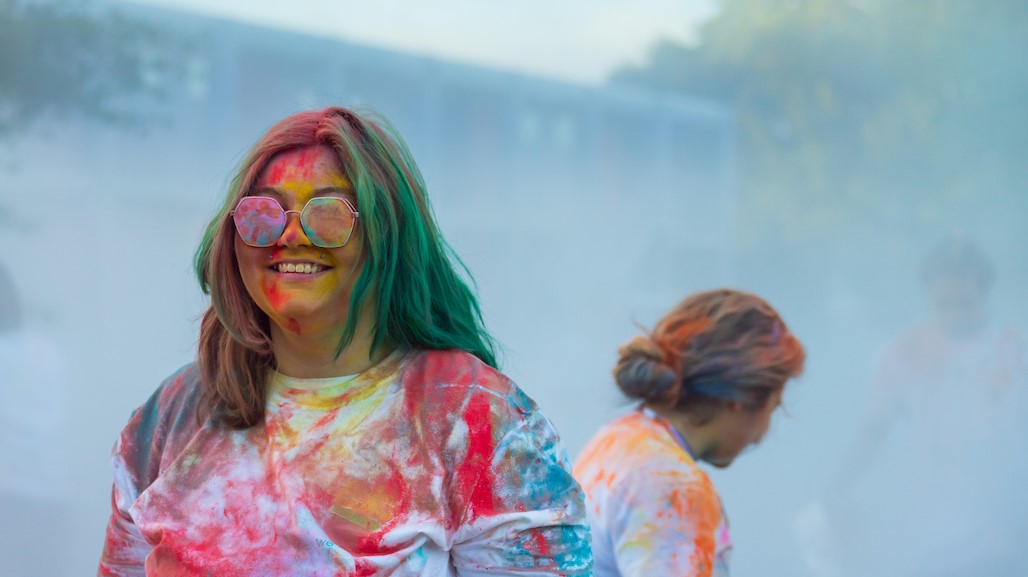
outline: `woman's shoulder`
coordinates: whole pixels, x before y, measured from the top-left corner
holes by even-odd
[[[194,361],[179,368],[162,382],[144,406],[152,405],[163,413],[181,410],[187,408],[195,408],[202,393],[200,384],[201,380],[199,368]]]
[[[184,427],[192,427],[197,424],[198,410],[202,395],[200,383],[200,373],[196,363],[189,363],[178,369],[163,381],[144,403],[134,410],[125,430],[126,434],[134,431],[136,435],[145,435],[151,437],[163,437],[173,430]]]
[[[413,399],[421,398],[433,405],[448,406],[455,404],[478,407],[484,403],[488,405],[492,413],[498,417],[507,412],[511,417],[524,418],[538,411],[536,403],[509,378],[501,372],[470,353],[457,349],[435,350],[421,349],[414,352],[405,363],[400,377],[409,397]]]
[[[144,487],[156,479],[168,454],[176,452],[202,425],[197,409],[201,397],[200,374],[194,363],[182,367],[162,382],[146,401],[135,410],[119,436],[114,449],[116,468],[123,470],[131,477],[133,486]]]
[[[512,381],[501,372],[470,353],[459,349],[434,350],[430,349],[418,349],[405,366],[404,374],[408,379],[421,381],[433,385],[491,391],[499,395],[507,395],[516,387]]]
[[[608,456],[615,454],[635,455],[644,458],[654,453],[668,453],[673,454],[677,447],[661,426],[636,409],[608,421],[600,427],[587,444],[587,448],[583,452],[583,456],[589,451]]]
[[[662,427],[638,411],[633,411],[604,424],[584,447],[575,465],[575,471],[584,477],[600,475],[611,488],[620,487],[626,490],[643,487],[648,488],[657,482],[679,487],[692,486],[706,490],[713,487],[708,477],[697,465],[675,442]]]

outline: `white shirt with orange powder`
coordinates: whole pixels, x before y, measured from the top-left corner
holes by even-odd
[[[662,423],[639,410],[606,424],[586,445],[574,467],[574,474],[586,492],[587,514],[591,524],[595,577],[637,577],[658,575],[680,577],[727,577],[731,541],[720,498],[708,477]]]

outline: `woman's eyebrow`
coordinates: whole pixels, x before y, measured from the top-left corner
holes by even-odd
[[[253,189],[249,196],[271,196],[279,200],[283,200],[283,195],[279,190],[272,187],[265,186]]]
[[[316,189],[311,194],[312,197],[323,196],[333,194],[342,194],[350,196],[355,196],[355,192],[351,188],[338,186],[329,186]],[[284,200],[284,195],[280,189],[268,186],[263,186],[258,188],[253,189],[249,196],[271,196],[279,200]]]
[[[312,196],[319,196],[323,195],[336,193],[350,195],[355,195],[354,191],[350,188],[347,187],[333,186],[317,188],[313,193]]]

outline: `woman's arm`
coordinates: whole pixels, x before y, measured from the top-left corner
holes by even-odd
[[[451,552],[453,563],[461,577],[508,576],[592,576],[592,558],[582,490],[571,474],[569,462],[555,430],[530,399],[515,389],[513,395],[516,412],[490,406],[490,393],[480,392],[472,396],[466,409],[468,452],[455,479],[455,490],[463,495],[464,509]],[[493,416],[513,413],[510,422],[493,422]]]
[[[123,577],[145,577],[145,559],[152,548],[143,538],[124,505],[122,494],[115,483],[112,493],[112,512],[107,528],[105,542],[97,574],[102,577],[112,576]]]
[[[199,425],[194,407],[198,396],[198,375],[193,365],[187,365],[166,380],[161,385],[142,406],[135,410],[115,443],[112,455],[113,474],[112,509],[107,528],[105,542],[98,570],[98,576],[144,576],[145,560],[152,548],[142,535],[129,509],[140,495],[158,476],[163,452],[167,447],[169,438],[188,439]],[[178,432],[168,430],[175,428],[174,422],[178,424]]]
[[[144,562],[151,548],[142,536],[131,515],[129,510],[133,502],[138,498],[139,460],[135,458],[138,452],[133,448],[146,440],[140,438],[140,429],[153,431],[147,427],[139,427],[147,412],[145,405],[134,413],[128,424],[122,432],[113,450],[112,461],[114,472],[111,500],[112,511],[108,523],[105,542],[98,571],[98,576],[141,577],[145,575]]]

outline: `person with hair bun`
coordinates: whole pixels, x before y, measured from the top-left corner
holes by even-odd
[[[709,478],[697,465],[702,461],[719,468],[728,467],[746,447],[758,443],[768,430],[772,414],[779,405],[786,382],[803,371],[805,349],[768,302],[750,293],[725,289],[691,295],[660,320],[650,335],[636,337],[619,349],[619,359],[613,373],[618,386],[629,397],[640,401],[638,409],[603,426],[584,448],[574,467],[574,475],[584,487],[591,526],[596,577],[690,576],[703,577],[727,575],[731,543],[721,501]]]
[[[112,509],[98,574],[106,576],[193,577],[548,576],[590,575],[591,563],[583,496],[555,430],[533,401],[497,369],[492,338],[484,329],[476,298],[461,274],[462,266],[438,231],[420,173],[402,140],[383,118],[339,107],[294,114],[271,127],[246,158],[195,254],[199,286],[212,298],[201,324],[197,359],[168,378],[132,416],[115,444]]]

